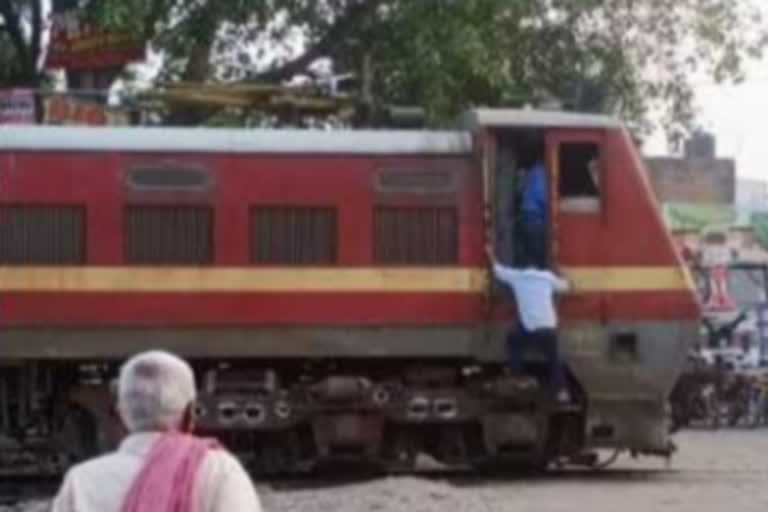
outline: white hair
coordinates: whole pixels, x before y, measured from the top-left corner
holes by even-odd
[[[184,360],[167,352],[155,350],[136,354],[121,366],[118,384],[118,409],[125,426],[130,432],[145,431],[166,431],[179,429],[185,410],[196,400],[196,391],[193,370]]]

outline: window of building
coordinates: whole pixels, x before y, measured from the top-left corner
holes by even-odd
[[[213,258],[212,239],[213,214],[211,207],[194,205],[131,205],[126,207],[124,214],[124,258],[127,263],[146,264],[209,264]]]
[[[458,213],[456,207],[400,207],[382,206],[376,208],[374,214],[374,260],[379,263],[400,264],[448,265],[458,263]]]
[[[7,264],[81,264],[85,262],[86,244],[85,208],[80,206],[26,205],[1,205],[0,210],[0,263]]]
[[[336,209],[332,207],[298,206],[272,206],[260,205],[251,208],[250,219],[250,253],[252,262],[267,264],[331,264],[337,262],[337,218]]]
[[[559,148],[559,192],[561,209],[593,211],[599,208],[601,179],[600,156],[599,146],[594,143],[562,143]]]

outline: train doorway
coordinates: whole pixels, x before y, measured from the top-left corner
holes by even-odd
[[[493,195],[490,199],[492,203],[496,257],[503,263],[512,266],[523,266],[530,262],[532,258],[531,236],[525,236],[526,232],[522,213],[526,194],[526,174],[539,165],[544,169],[543,200],[548,203],[549,194],[548,185],[550,173],[547,163],[544,130],[525,128],[523,129],[501,129],[495,132],[496,152],[495,167],[493,171]],[[541,238],[540,243],[543,248],[544,259],[541,263],[548,264],[550,227],[547,222],[540,234]]]

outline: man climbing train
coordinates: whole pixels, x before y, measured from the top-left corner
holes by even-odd
[[[509,287],[513,292],[517,306],[519,320],[517,326],[511,330],[507,338],[508,365],[511,372],[523,374],[523,355],[527,347],[535,346],[546,353],[549,366],[549,381],[558,402],[565,403],[571,401],[567,386],[564,364],[559,356],[557,334],[557,315],[554,303],[554,293],[568,291],[569,283],[541,265],[527,265],[523,270],[506,266],[497,262],[491,248],[487,246],[486,250],[496,279]]]

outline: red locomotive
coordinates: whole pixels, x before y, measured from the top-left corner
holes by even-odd
[[[105,448],[109,442],[109,383],[121,358],[144,348],[163,347],[189,358],[198,372],[201,395],[198,411],[201,427],[224,437],[257,472],[294,471],[326,459],[351,458],[407,469],[420,451],[448,464],[541,463],[565,457],[577,462],[599,447],[662,455],[669,453],[667,398],[698,330],[698,307],[692,286],[661,219],[639,157],[626,130],[615,120],[599,116],[543,111],[476,110],[464,117],[461,131],[342,131],[155,128],[0,127],[0,440],[17,449],[0,452],[19,463],[12,453],[68,455],[64,463]],[[493,240],[500,258],[513,264],[517,250],[514,232],[515,183],[521,140],[540,139],[551,182],[550,257],[575,288],[560,301],[561,341],[575,404],[559,408],[536,390],[522,390],[504,371],[504,335],[510,324],[510,303],[491,283],[483,246]],[[537,354],[530,354],[531,373],[537,373]]]

